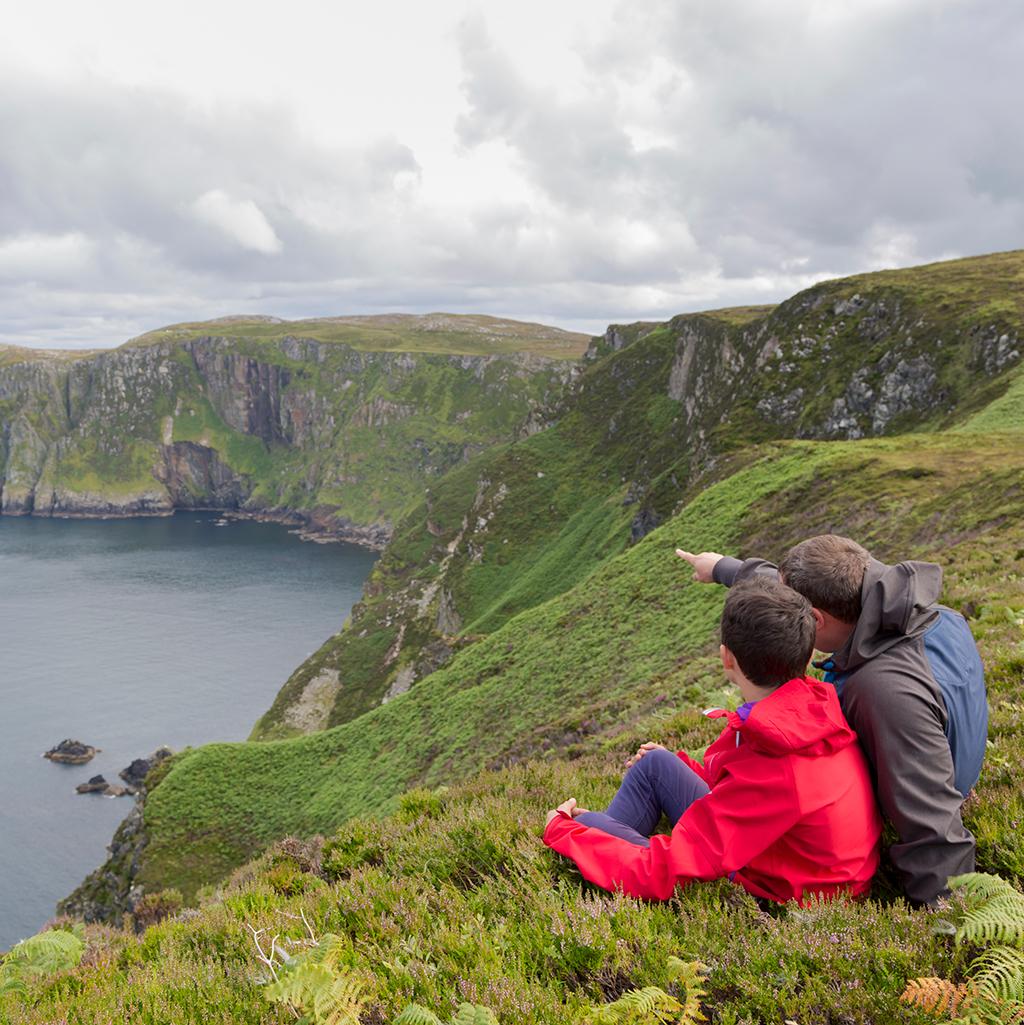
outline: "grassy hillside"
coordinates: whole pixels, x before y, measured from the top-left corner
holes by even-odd
[[[139,927],[185,902],[200,904],[137,936],[91,927],[85,965],[33,981],[26,999],[0,1005],[14,1021],[284,1022],[295,1017],[266,999],[250,927],[286,937],[296,952],[308,934],[336,933],[341,968],[364,986],[364,1022],[387,1023],[412,1000],[448,1019],[462,1000],[488,1005],[503,1022],[583,1022],[630,987],[671,986],[669,956],[702,962],[707,979],[705,1013],[715,1022],[883,1023],[932,1021],[898,999],[908,978],[935,975],[961,980],[972,950],[952,944],[939,915],[905,909],[884,870],[868,904],[763,910],[728,884],[691,887],[663,906],[599,894],[539,844],[544,810],[568,796],[600,808],[614,791],[624,755],[649,738],[700,751],[718,731],[697,709],[733,701],[713,657],[722,589],[694,584],[674,547],[776,557],[802,537],[828,531],[856,536],[881,559],[930,558],[945,567],[944,601],[967,615],[986,663],[992,714],[986,768],[964,814],[978,841],[978,867],[1024,883],[1021,774],[1024,769],[1024,380],[1021,363],[1023,252],[823,283],[772,309],[724,311],[609,329],[555,402],[557,424],[487,448],[428,482],[421,502],[408,509],[347,627],[297,670],[256,732],[266,740],[189,749],[164,764],[150,783],[136,882],[149,894],[135,910]],[[101,900],[124,881],[100,872],[78,895]],[[279,842],[287,835],[331,837],[325,846]],[[252,338],[252,351],[289,342]]]
[[[294,672],[252,732],[253,739],[277,739],[347,722],[416,685],[461,650],[503,626],[510,618],[563,592],[666,518],[698,488],[750,457],[750,446],[784,438],[854,439],[963,425],[975,432],[1016,422],[1023,323],[1015,298],[1001,306],[994,297],[1012,293],[1024,270],[1024,253],[1013,253],[822,283],[779,305],[680,316],[664,324],[614,326],[590,348],[584,368],[566,393],[557,425],[515,444],[492,448],[464,467],[432,483],[423,501],[400,522],[347,626]],[[936,298],[949,285],[948,301]]]
[[[267,317],[226,317],[210,321],[178,324],[150,332],[132,340],[129,345],[149,345],[213,335],[275,341],[291,336],[344,345],[362,351],[419,352],[453,355],[502,355],[525,353],[557,359],[575,359],[581,356],[590,342],[589,336],[548,326],[482,315],[435,314],[396,314],[328,317],[290,321]]]
[[[700,654],[708,650],[722,598],[719,589],[690,585],[671,552],[675,545],[777,555],[794,540],[813,532],[836,530],[862,538],[880,557],[932,556],[951,568],[948,602],[992,605],[981,574],[963,582],[957,569],[965,558],[1024,569],[1024,510],[1019,433],[980,438],[949,435],[828,444],[794,442],[772,447],[758,461],[703,492],[672,520],[556,598],[519,614],[491,635],[455,654],[449,663],[399,698],[337,728],[281,742],[211,745],[183,755],[146,805],[149,836],[141,877],[149,887],[172,885],[190,894],[281,834],[327,832],[350,816],[388,809],[394,797],[413,785],[434,786],[530,755],[565,748],[595,735],[614,734],[638,716],[685,699],[707,703],[718,676]]]
[[[277,934],[298,953],[310,927],[341,936],[343,971],[365,984],[366,1021],[388,1022],[412,1000],[446,1016],[464,999],[489,1006],[505,1024],[578,1022],[631,987],[670,986],[669,956],[703,962],[707,978],[704,1009],[714,1023],[793,1021],[882,1024],[931,1020],[897,1000],[908,978],[932,975],[960,979],[972,952],[955,946],[934,921],[959,912],[910,912],[879,880],[877,902],[766,912],[729,884],[693,886],[662,906],[596,892],[539,843],[544,810],[569,794],[600,808],[614,791],[624,754],[649,737],[700,750],[716,731],[695,709],[727,699],[706,648],[721,593],[690,581],[670,554],[673,543],[728,547],[777,554],[791,539],[828,528],[856,533],[881,556],[937,557],[947,568],[944,598],[968,614],[987,662],[992,710],[991,751],[966,817],[979,840],[979,867],[1018,879],[1024,877],[1024,840],[1006,824],[1024,815],[1019,784],[1024,758],[1019,692],[1024,672],[1024,498],[1018,433],[983,438],[936,437],[774,445],[752,464],[704,493],[675,518],[562,597],[517,617],[402,698],[354,723],[295,741],[205,748],[182,756],[148,801],[154,834],[148,866],[187,890],[232,862],[232,837],[291,833],[331,832],[326,848],[284,844],[204,895],[200,910],[149,928],[142,938],[100,926],[87,929],[87,965],[35,982],[26,1000],[7,1003],[11,1021],[285,1022],[290,1016],[265,998],[250,928]],[[450,788],[437,785],[477,769],[470,782]],[[329,823],[358,812],[373,812],[332,830]],[[393,796],[413,782],[428,788]]]

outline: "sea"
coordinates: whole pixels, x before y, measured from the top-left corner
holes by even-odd
[[[375,560],[375,552],[345,543],[318,544],[302,540],[282,525],[248,521],[226,521],[211,513],[179,512],[172,516],[118,520],[71,520],[0,517],[0,950],[38,931],[54,913],[54,905],[102,863],[116,826],[132,807],[132,798],[77,794],[74,787],[97,773],[118,784],[118,771],[164,744],[175,750],[210,742],[244,740],[292,671],[343,624]],[[40,756],[67,737],[102,749],[88,765],[66,766]]]

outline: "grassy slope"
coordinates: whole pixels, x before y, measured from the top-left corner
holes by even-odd
[[[190,779],[192,808],[208,803],[193,829],[253,829],[246,788],[261,790],[259,813],[274,816],[274,830],[324,828],[335,810],[392,809],[392,817],[353,819],[327,844],[318,873],[295,854],[273,853],[237,873],[230,885],[208,892],[198,915],[152,927],[141,938],[100,927],[89,929],[88,965],[35,983],[27,999],[6,1005],[12,1023],[117,1021],[285,1023],[287,1012],[265,1002],[248,926],[301,943],[304,914],[318,935],[330,931],[343,937],[345,970],[367,984],[367,1021],[387,1022],[412,999],[447,1017],[461,999],[485,1003],[504,1024],[583,1023],[590,1009],[631,987],[666,984],[669,955],[704,961],[709,977],[705,1009],[714,1023],[793,1021],[883,1024],[931,1020],[897,1001],[908,977],[961,977],[971,953],[933,929],[934,916],[887,901],[762,913],[750,899],[726,884],[694,886],[663,906],[598,894],[538,843],[544,809],[570,794],[597,808],[614,792],[622,755],[649,737],[700,749],[715,731],[694,709],[723,697],[709,659],[688,654],[703,649],[721,594],[688,582],[668,552],[675,540],[724,547],[743,535],[743,550],[776,554],[793,538],[832,527],[859,534],[881,556],[932,556],[947,566],[945,599],[968,614],[987,662],[992,710],[991,746],[981,782],[966,814],[979,842],[979,868],[1024,877],[1024,837],[1011,826],[1024,816],[1019,783],[1024,757],[1019,690],[1024,669],[1024,525],[1019,432],[987,437],[932,436],[833,444],[791,443],[774,447],[758,462],[710,489],[669,524],[562,597],[518,617],[447,667],[447,685],[461,687],[451,705],[432,681],[357,723],[295,742],[207,748],[186,756],[153,792],[150,809],[165,815],[184,794],[175,780]],[[482,773],[450,790],[414,791],[394,802],[372,758],[390,716],[392,746],[385,757],[419,765],[415,778],[432,785],[465,768],[535,750],[532,760]],[[397,727],[429,726],[439,745],[431,751]],[[196,878],[197,867],[178,860],[180,884]],[[217,777],[210,770],[228,752],[265,761],[225,760]],[[179,831],[176,843],[192,844],[199,836]],[[542,691],[560,693],[557,708]]]
[[[821,283],[776,307],[741,308],[680,316],[667,323],[613,327],[594,347],[557,426],[510,448],[494,449],[438,483],[398,527],[349,623],[294,672],[253,730],[252,739],[280,739],[309,729],[293,715],[307,686],[313,691],[326,680],[336,691],[329,717],[315,726],[342,724],[379,705],[401,678],[421,680],[451,653],[498,629],[514,615],[562,593],[628,544],[632,519],[642,510],[662,520],[723,455],[739,459],[751,444],[775,438],[837,436],[828,423],[854,381],[860,381],[860,405],[848,409],[850,432],[870,433],[945,427],[980,409],[979,430],[993,424],[1004,406],[1012,422],[1016,390],[1003,394],[1014,372],[997,371],[992,361],[1000,331],[1021,334],[1024,318],[1018,305],[995,302],[1024,278],[1024,253],[1012,253]],[[439,626],[441,598],[459,615]],[[913,403],[900,405],[900,396],[929,381]],[[871,412],[889,406],[889,420],[877,425]]]
[[[212,335],[274,341],[294,336],[347,345],[361,351],[418,352],[464,355],[505,355],[525,352],[557,359],[575,359],[582,355],[591,340],[588,336],[543,325],[479,315],[429,314],[425,315],[392,315],[321,318],[292,321],[282,321],[270,318],[228,317],[210,321],[178,324],[148,332],[127,344],[137,346]]]
[[[949,565],[949,548],[983,535],[991,545],[1024,545],[1019,434],[983,438],[946,435],[846,443],[787,443],[698,496],[678,516],[628,551],[611,559],[566,594],[520,614],[401,697],[343,726],[305,737],[263,744],[212,745],[184,755],[148,803],[146,816],[151,835],[142,874],[149,885],[175,885],[190,893],[280,834],[327,831],[351,815],[386,809],[395,796],[413,784],[434,785],[467,775],[482,765],[495,765],[607,732],[687,688],[707,688],[707,664],[691,660],[708,646],[722,597],[717,589],[688,586],[670,550],[678,542],[696,548],[762,550],[772,554],[806,533],[835,528],[861,537],[883,557],[915,551],[933,554]]]

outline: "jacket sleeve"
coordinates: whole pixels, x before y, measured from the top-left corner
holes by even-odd
[[[677,885],[685,885],[694,880],[713,880],[739,870],[792,827],[800,816],[791,769],[784,759],[757,759],[734,765],[710,793],[694,802],[675,825],[671,836],[654,835],[648,847],[640,847],[562,815],[552,819],[544,833],[544,843],[574,860],[587,880],[609,890],[618,890],[635,897],[664,900],[672,895]]]
[[[948,877],[974,870],[974,839],[961,820],[962,795],[956,790],[951,752],[937,707],[918,682],[900,672],[887,672],[848,680],[843,690],[843,711],[865,750],[874,775],[878,799],[885,816],[894,826],[900,840],[888,852],[901,877],[907,897],[915,903],[928,903],[947,890]]]
[[[774,578],[778,578],[778,570],[775,565],[765,560],[756,558],[741,560],[724,555],[715,565],[712,575],[714,581],[725,586],[730,587],[736,583],[749,578],[754,575],[765,575]]]

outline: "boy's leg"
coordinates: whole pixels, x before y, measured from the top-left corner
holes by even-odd
[[[618,837],[638,846],[646,847],[650,845],[649,838],[603,812],[597,812],[587,811],[576,816],[575,821]]]
[[[618,791],[608,808],[606,814],[645,837],[649,837],[654,831],[663,812],[673,826],[693,802],[709,792],[707,784],[671,751],[656,749],[649,752],[628,770]]]

